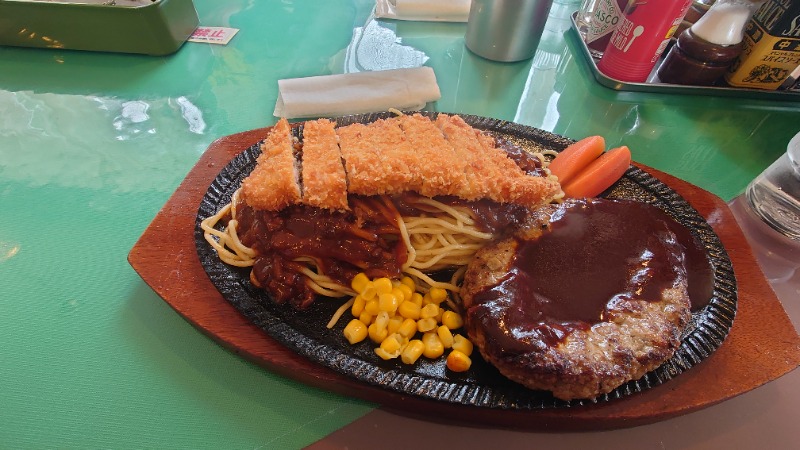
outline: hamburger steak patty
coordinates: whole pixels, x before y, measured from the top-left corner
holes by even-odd
[[[593,398],[609,392],[628,381],[638,379],[673,356],[691,314],[684,246],[676,237],[675,227],[682,227],[656,207],[641,202],[592,199],[566,201],[559,205],[549,205],[538,210],[527,224],[509,237],[481,249],[468,267],[461,291],[468,335],[484,358],[510,379],[532,389],[549,390],[559,399]]]

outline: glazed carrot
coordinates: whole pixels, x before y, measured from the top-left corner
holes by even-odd
[[[553,175],[558,176],[559,182],[564,185],[603,153],[605,149],[605,142],[603,136],[589,136],[578,141],[570,145],[556,156],[551,162],[548,167]]]
[[[608,188],[622,176],[629,167],[631,163],[631,154],[628,146],[622,146],[617,148],[610,150],[602,155],[590,164],[577,175],[567,185],[562,185],[562,189],[567,197],[577,198],[582,197],[592,197],[596,196]]]

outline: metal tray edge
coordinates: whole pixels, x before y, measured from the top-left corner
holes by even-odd
[[[577,11],[571,15],[571,26],[569,30],[578,43],[585,60],[598,83],[608,88],[619,91],[645,92],[709,96],[719,96],[745,98],[763,100],[800,101],[800,94],[787,91],[773,91],[715,86],[696,86],[646,82],[642,83],[621,81],[607,76],[600,71],[586,44],[580,36],[576,19]]]

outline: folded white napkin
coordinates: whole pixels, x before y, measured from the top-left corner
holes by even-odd
[[[375,16],[379,18],[390,18],[399,20],[422,21],[467,22],[471,3],[471,0],[376,0]]]
[[[295,118],[330,117],[354,114],[385,111],[391,108],[410,111],[420,110],[429,102],[438,100],[441,96],[434,72],[429,66],[416,68],[396,69],[279,80],[279,94],[274,112],[275,117]]]

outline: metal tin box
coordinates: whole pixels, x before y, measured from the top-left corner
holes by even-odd
[[[0,45],[146,54],[151,55],[166,55],[177,51],[193,32],[199,21],[192,0],[160,0],[127,2],[119,1],[92,2],[88,0],[82,3],[65,1],[61,2],[18,0],[0,0]]]

